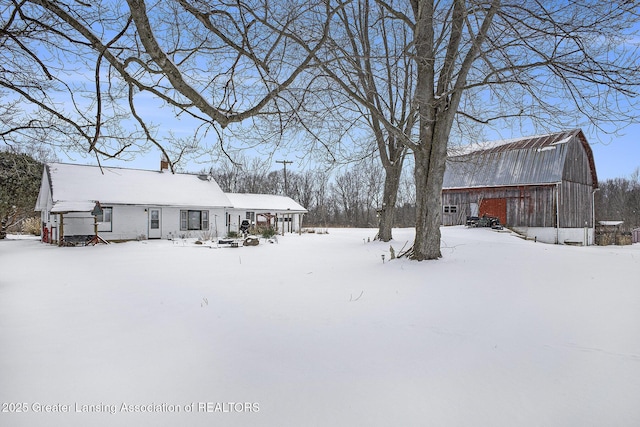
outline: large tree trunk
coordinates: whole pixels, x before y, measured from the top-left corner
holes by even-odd
[[[385,180],[382,205],[380,213],[378,235],[377,233],[376,239],[384,242],[388,242],[392,240],[392,229],[394,224],[395,212],[395,208],[402,169],[402,160],[392,165],[385,168]]]
[[[414,35],[414,42],[416,47],[417,71],[415,97],[419,113],[419,140],[412,149],[414,153],[415,163],[416,207],[416,234],[413,246],[408,253],[410,258],[417,260],[437,259],[441,257],[440,242],[441,211],[442,207],[441,196],[447,153],[447,145],[452,126],[466,82],[466,78],[474,62],[477,58],[483,41],[491,25],[492,20],[500,5],[499,0],[493,0],[490,7],[486,12],[485,18],[465,53],[460,51],[465,25],[469,11],[465,2],[461,0],[454,0],[447,46],[441,67],[437,69],[434,65],[437,61],[437,43],[434,36],[435,4],[429,0],[418,0],[412,3],[416,20]]]
[[[441,202],[441,194],[446,158],[446,142],[435,140],[430,150],[419,150],[414,152],[415,162],[415,169],[414,173],[416,190],[416,234],[413,246],[409,253],[410,258],[421,261],[441,258],[440,246],[441,236],[440,232],[442,207]]]

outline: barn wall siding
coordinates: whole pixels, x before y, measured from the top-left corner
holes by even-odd
[[[574,137],[571,144],[567,144],[567,151],[563,167],[562,180],[577,183],[584,184],[593,187],[593,177],[590,167],[589,160],[584,148],[577,137]]]
[[[555,186],[521,186],[515,187],[480,188],[473,189],[444,190],[442,196],[442,205],[452,205],[457,206],[457,214],[451,214],[443,213],[443,225],[461,225],[465,223],[467,215],[471,215],[471,204],[476,203],[479,207],[485,199],[504,199],[506,203],[506,218],[505,225],[509,226],[540,227],[555,227],[556,212],[555,207]]]
[[[581,228],[585,226],[593,227],[592,203],[593,197],[593,190],[591,186],[568,181],[564,181],[561,186],[559,210],[560,218],[560,226],[572,228],[576,227]]]

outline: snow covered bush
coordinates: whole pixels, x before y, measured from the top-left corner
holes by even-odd
[[[276,230],[272,227],[264,227],[266,228],[261,228],[257,230],[260,235],[264,238],[266,239],[270,239],[271,238],[277,234]]]
[[[39,236],[41,233],[41,222],[40,218],[34,217],[29,217],[24,220],[22,224],[22,229],[23,233]]]

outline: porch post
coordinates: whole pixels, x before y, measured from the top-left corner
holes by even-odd
[[[298,216],[298,234],[301,235],[302,233],[302,223],[304,214],[303,213],[299,213]]]
[[[63,245],[64,233],[64,214],[62,213],[59,214],[60,219],[58,241],[58,246],[62,246]]]

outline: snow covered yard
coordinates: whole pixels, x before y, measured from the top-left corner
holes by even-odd
[[[58,248],[30,240],[0,240],[0,425],[7,426],[179,426],[426,426],[640,426],[640,245],[621,247],[571,247],[534,243],[488,229],[443,228],[443,259],[433,262],[389,261],[389,244],[368,241],[376,230],[331,229],[329,234],[286,235],[278,243],[240,248],[208,248],[186,242],[148,241],[75,248]],[[396,252],[413,237],[413,229],[394,230]]]

